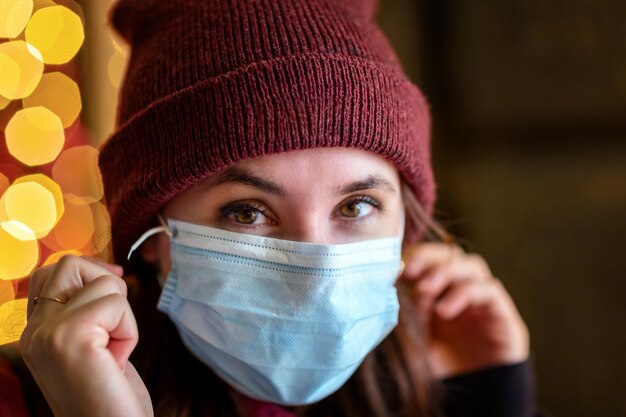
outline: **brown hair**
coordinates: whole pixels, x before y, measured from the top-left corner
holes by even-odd
[[[129,287],[129,298],[137,319],[140,331],[140,341],[131,359],[136,365],[151,395],[156,417],[208,417],[245,416],[244,412],[238,409],[236,397],[228,386],[206,366],[197,360],[182,344],[174,326],[164,314],[156,311],[155,306],[161,290],[156,279],[157,270],[137,257],[133,267],[133,274],[126,277]],[[436,405],[435,385],[428,365],[424,340],[409,289],[399,283],[398,292],[401,307],[398,325],[386,339],[367,356],[355,374],[336,392],[320,402],[306,406],[295,407],[291,410],[300,417],[323,417],[335,415],[350,417],[364,416],[379,417],[424,417],[439,414]],[[407,233],[409,241],[427,232],[446,242],[451,242],[450,236],[426,214],[407,187],[403,191],[407,215]]]

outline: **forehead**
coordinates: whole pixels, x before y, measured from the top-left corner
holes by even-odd
[[[348,148],[318,148],[280,153],[256,158],[239,162],[234,167],[242,169],[287,187],[291,184],[298,187],[324,185],[335,185],[349,181],[363,180],[365,177],[373,175],[381,176],[393,183],[399,182],[399,176],[396,168],[392,163],[373,153],[358,149]]]
[[[212,201],[216,198],[221,199],[234,195],[243,198],[249,197],[251,191],[265,195],[300,203],[326,200],[346,193],[350,190],[359,190],[374,188],[390,191],[394,195],[399,196],[400,182],[398,171],[392,163],[373,153],[358,149],[344,148],[320,148],[308,150],[300,150],[281,153],[240,161],[229,168],[195,185],[179,194],[167,203],[169,207],[188,204],[189,202]],[[375,184],[370,187],[366,184]]]

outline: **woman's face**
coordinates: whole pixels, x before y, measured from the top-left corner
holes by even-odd
[[[238,232],[312,243],[345,243],[378,238],[396,236],[400,231],[403,206],[400,191],[400,178],[393,164],[370,152],[347,148],[321,148],[281,153],[243,161],[179,194],[166,205],[162,213],[165,218],[174,218],[189,222]],[[162,276],[167,276],[170,270],[169,243],[166,235],[161,234],[143,244],[141,254],[145,261],[159,264]]]

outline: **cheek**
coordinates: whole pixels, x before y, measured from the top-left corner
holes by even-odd
[[[392,203],[388,205],[388,215],[386,225],[387,225],[387,229],[391,234],[396,235],[403,232],[405,227],[405,207],[401,198],[396,198]]]

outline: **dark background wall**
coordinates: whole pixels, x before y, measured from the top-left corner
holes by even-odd
[[[626,0],[487,0],[457,1],[435,0],[382,0],[378,20],[396,48],[408,74],[423,89],[431,102],[434,115],[434,161],[439,190],[438,219],[463,241],[467,250],[481,253],[512,294],[531,331],[540,404],[559,417],[626,416],[626,166]]]

